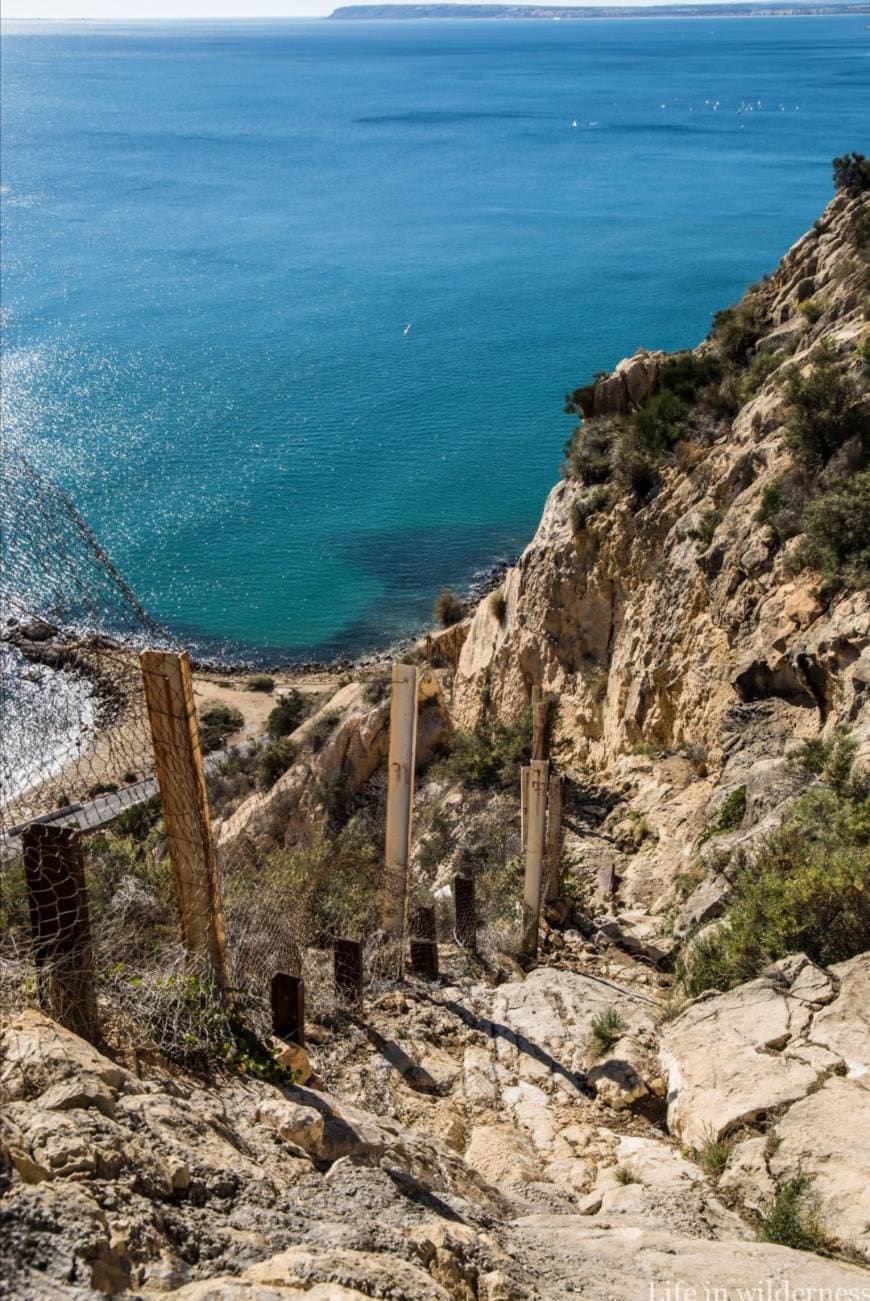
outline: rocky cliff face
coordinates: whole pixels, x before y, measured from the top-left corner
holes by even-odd
[[[660,917],[673,901],[668,888],[690,862],[696,837],[731,791],[745,786],[748,808],[741,835],[775,824],[784,799],[795,792],[787,758],[798,741],[849,725],[865,759],[870,756],[870,606],[867,591],[831,587],[811,568],[795,574],[789,563],[801,539],[778,540],[775,528],[759,522],[759,509],[796,463],[787,438],[790,377],[811,374],[821,349],[859,395],[854,422],[859,431],[842,455],[844,472],[868,428],[866,345],[867,269],[850,236],[861,201],[839,194],[813,228],[788,251],[778,269],[736,309],[753,322],[750,344],[729,375],[736,412],[673,444],[657,470],[658,488],[643,500],[622,491],[614,504],[588,512],[578,528],[577,505],[589,500],[589,487],[576,477],[562,478],[549,495],[537,533],[504,583],[504,616],[485,600],[474,613],[458,665],[455,693],[459,715],[471,725],[487,703],[503,718],[515,718],[528,703],[531,684],[540,683],[557,701],[556,758],[579,782],[607,788],[645,819],[652,833],[640,851],[622,855],[616,845],[580,835],[576,847],[594,879],[596,867],[613,871],[619,908],[634,917]],[[639,353],[596,384],[587,402],[592,422],[638,410],[654,392],[664,355]],[[718,354],[716,331],[693,354],[699,361]],[[868,528],[865,519],[854,518],[855,531]]]

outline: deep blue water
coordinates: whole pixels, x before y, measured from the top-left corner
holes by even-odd
[[[778,19],[467,23],[281,23],[7,28],[3,53],[5,435],[63,483],[152,613],[198,644],[233,643],[277,655],[357,651],[426,619],[434,592],[521,548],[535,524],[569,429],[561,394],[639,345],[671,348],[695,343],[716,309],[733,300],[812,222],[830,195],[830,157],[870,145],[870,34],[862,17]]]

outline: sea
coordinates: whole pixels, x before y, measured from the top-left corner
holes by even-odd
[[[707,332],[713,312],[736,299],[813,222],[831,195],[831,157],[870,146],[870,29],[865,16],[834,17],[503,21],[6,24],[2,40],[3,440],[65,492],[150,614],[196,652],[270,664],[364,654],[422,626],[442,585],[463,590],[527,543],[554,480],[570,425],[562,395],[638,347],[691,347]]]

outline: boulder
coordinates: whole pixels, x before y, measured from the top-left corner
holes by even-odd
[[[770,1170],[779,1184],[802,1173],[812,1179],[811,1194],[816,1201],[819,1218],[827,1232],[845,1247],[853,1247],[870,1256],[870,1077],[852,1079],[833,1076],[817,1091],[793,1104],[777,1124],[774,1133],[773,1152],[769,1159]]]

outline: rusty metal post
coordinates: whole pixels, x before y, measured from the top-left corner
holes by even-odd
[[[363,951],[361,942],[348,939],[336,939],[333,944],[333,959],[334,979],[336,992],[346,1003],[359,1004],[362,998],[363,976]]]
[[[304,1047],[305,997],[304,982],[301,978],[279,971],[272,977],[271,990],[272,1026],[274,1035]]]
[[[386,934],[401,943],[404,939],[408,864],[410,854],[417,720],[417,667],[398,663],[393,665],[390,726],[385,852],[385,874],[381,905],[381,925]]]
[[[544,898],[547,903],[554,903],[562,894],[561,866],[563,802],[563,779],[561,775],[550,774],[547,804],[546,853]]]
[[[528,960],[537,957],[545,835],[548,776],[549,764],[543,760],[533,760],[530,765],[528,830],[525,863],[522,948],[522,955]]]
[[[460,945],[473,951],[476,947],[476,925],[475,883],[473,878],[456,875],[453,880],[455,917],[455,938]]]
[[[220,907],[218,865],[212,835],[188,655],[145,650],[140,659],[166,836],[178,902],[183,943],[191,957],[205,958],[219,987],[225,990],[228,983],[223,924]]]
[[[99,1039],[94,970],[83,854],[79,833],[70,828],[43,824],[30,824],[22,833],[24,867],[37,979],[38,1000],[43,1011],[73,1032],[94,1043]]]

